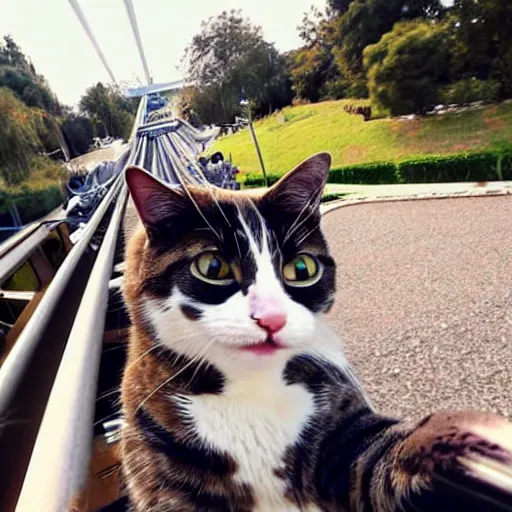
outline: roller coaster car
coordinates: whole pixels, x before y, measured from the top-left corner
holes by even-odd
[[[148,96],[147,107],[147,113],[149,113],[155,110],[157,110],[167,105],[167,101],[165,97],[158,95],[160,94],[153,94]]]
[[[5,274],[0,273],[0,367],[7,356],[41,299],[47,287],[68,253],[72,246],[69,237],[69,232],[66,224],[59,221],[47,222],[33,226],[0,246],[0,259],[8,264],[9,257],[14,256],[17,251],[27,251],[27,257]]]

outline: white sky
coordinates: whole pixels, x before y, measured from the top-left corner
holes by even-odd
[[[185,48],[195,34],[199,32],[201,21],[224,10],[240,7],[253,23],[262,26],[265,39],[274,43],[281,52],[299,47],[301,43],[297,29],[303,14],[313,5],[323,10],[327,0],[133,0],[140,31],[151,73],[155,82],[165,82],[181,78],[177,68]],[[0,0],[0,37],[9,33],[32,60],[38,72],[44,75],[61,102],[70,105],[76,105],[87,87],[99,81],[108,82],[109,77],[67,0]],[[87,19],[109,63],[118,82],[144,80],[144,75],[125,9],[123,0],[78,0]],[[454,0],[442,0],[446,4],[451,4]]]
[[[301,43],[297,29],[303,14],[312,4],[323,9],[326,0],[133,0],[140,30],[150,70],[155,82],[164,82],[182,78],[177,68],[186,46],[199,30],[201,21],[224,10],[240,8],[252,22],[261,26],[268,41],[275,42],[278,49],[284,51],[298,47]],[[9,33],[32,60],[38,72],[44,75],[61,102],[71,105],[76,104],[87,87],[99,81],[109,82],[109,77],[67,0],[0,0],[0,37]],[[137,76],[144,83],[144,74],[125,9],[123,0],[78,0],[87,19],[109,63],[118,82],[125,80],[135,81]]]

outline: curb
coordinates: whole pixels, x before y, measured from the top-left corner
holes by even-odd
[[[321,214],[324,215],[340,208],[365,204],[396,202],[419,200],[428,200],[443,199],[464,198],[487,197],[503,196],[512,195],[512,189],[505,189],[491,190],[484,189],[468,191],[445,193],[439,192],[415,194],[403,196],[371,197],[363,197],[356,199],[340,199],[321,207]]]

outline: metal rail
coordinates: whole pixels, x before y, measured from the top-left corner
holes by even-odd
[[[132,0],[124,0],[125,7],[127,12],[134,36],[141,60],[143,65],[144,71],[148,85],[152,83],[152,80],[147,62],[137,21],[133,5]]]
[[[76,315],[103,237],[108,218],[112,212],[113,203],[124,183],[121,173],[87,224],[79,240],[69,253],[50,284],[39,304],[0,369],[0,466],[0,511],[14,510],[22,485],[48,398]],[[20,249],[8,263],[10,268],[15,268],[23,262],[22,258],[30,251]],[[133,163],[138,161],[140,149],[134,139],[128,162]],[[144,108],[139,108],[135,122],[137,126],[144,121],[146,112]],[[31,239],[30,250],[36,247]]]
[[[53,279],[35,311],[0,369],[0,505],[2,511],[52,512],[64,510],[83,501],[89,470],[97,381],[105,321],[109,283],[127,196],[122,171],[87,224],[79,240],[69,253]],[[152,133],[153,125],[145,125],[147,100],[144,96],[141,100],[132,132],[130,154],[122,163],[144,166],[155,175],[172,184],[199,182],[201,177],[188,174],[187,167],[194,158],[194,151],[199,147],[197,134],[180,133],[181,128],[188,132],[188,126],[178,123],[170,132]],[[8,269],[13,270],[22,263],[21,256],[29,254],[20,240],[18,250],[9,263]]]
[[[116,80],[111,68],[106,59],[93,33],[91,28],[80,7],[76,0],[68,0],[87,35],[90,41],[103,64],[113,83],[116,84]]]
[[[80,503],[88,480],[92,435],[91,426],[93,422],[98,373],[102,348],[102,341],[108,297],[109,278],[111,274],[119,229],[127,197],[127,190],[124,185],[82,298],[52,390],[30,462],[16,510],[30,512],[37,510],[41,512],[68,510],[71,503]]]
[[[0,458],[3,462],[0,466],[0,510],[13,510],[19,493],[46,403],[83,291],[87,282],[87,277],[96,258],[98,246],[97,231],[119,189],[120,180],[111,189],[88,224],[79,242],[73,247],[50,284],[39,305],[25,327],[0,369]]]
[[[59,220],[53,220],[36,224],[32,227],[18,239],[11,244],[6,245],[5,249],[0,251],[1,264],[0,269],[0,285],[22,265],[47,237],[51,231],[57,227],[63,221]]]

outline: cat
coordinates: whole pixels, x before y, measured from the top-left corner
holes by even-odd
[[[127,245],[124,294],[132,322],[128,359],[122,382],[122,406],[125,423],[122,435],[122,468],[133,511],[279,511],[512,510],[512,427],[501,418],[474,412],[449,412],[433,414],[415,425],[377,414],[344,357],[340,341],[323,317],[335,300],[335,265],[320,226],[320,199],[330,169],[330,155],[322,153],[307,159],[264,193],[231,192],[209,187],[171,188],[134,166],[126,171],[126,180],[142,226]]]

